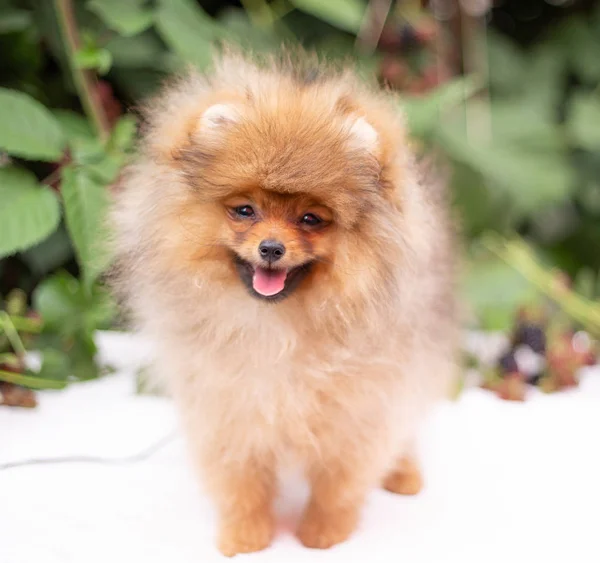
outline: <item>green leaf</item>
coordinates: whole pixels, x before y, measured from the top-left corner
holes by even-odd
[[[73,251],[69,237],[63,224],[61,224],[57,230],[39,244],[21,253],[20,257],[37,276],[44,276],[53,270],[64,264],[73,257]]]
[[[28,159],[51,161],[59,160],[64,150],[65,140],[60,127],[49,110],[41,104],[26,94],[12,90],[0,88],[0,148],[11,154]]]
[[[96,162],[91,162],[85,167],[90,179],[104,186],[107,186],[115,180],[123,165],[125,155],[112,152],[102,153],[101,157]]]
[[[131,150],[137,131],[137,120],[131,115],[127,115],[119,119],[119,120],[114,127],[108,142],[108,150],[112,151],[123,152],[127,152]]]
[[[233,35],[239,39],[239,43],[244,47],[250,48],[255,52],[263,51],[267,52],[276,48],[281,42],[281,38],[274,27],[260,27],[252,23],[244,9],[229,8],[224,10],[219,17],[220,23]]]
[[[66,167],[62,173],[61,191],[64,203],[67,227],[71,236],[86,283],[90,286],[104,270],[108,264],[109,260],[108,254],[102,244],[105,239],[105,219],[108,203],[108,197],[107,188],[94,180],[85,170],[80,168]]]
[[[596,151],[600,150],[600,96],[592,94],[577,92],[570,99],[568,108],[567,127],[567,131],[574,144],[581,148],[591,151]]]
[[[413,136],[424,138],[430,135],[439,125],[443,112],[448,110],[455,106],[460,105],[474,93],[478,90],[479,86],[474,78],[466,77],[451,81],[441,86],[425,97],[407,97],[402,99],[401,104],[406,115],[409,130]]]
[[[109,329],[117,314],[117,306],[110,292],[102,286],[95,284],[92,289],[91,295],[84,311],[84,323],[88,332],[101,329]]]
[[[103,46],[110,52],[113,59],[113,66],[131,69],[137,69],[141,68],[171,70],[172,65],[169,59],[173,56],[168,51],[157,35],[153,33],[148,32],[132,37],[126,37],[116,36]]]
[[[48,348],[42,351],[42,365],[37,375],[39,378],[57,381],[66,381],[71,374],[71,362],[69,356],[64,352],[56,348]]]
[[[64,272],[55,275],[42,281],[35,290],[33,296],[34,309],[41,315],[44,322],[44,329],[50,331],[56,331],[62,334],[72,334],[81,329],[80,317],[84,302],[80,285],[77,279]]]
[[[554,116],[563,91],[562,84],[566,70],[567,54],[555,41],[547,40],[537,44],[527,51],[521,49],[511,40],[499,33],[490,32],[487,39],[489,58],[489,72],[490,88],[494,101],[501,96],[507,101],[518,102],[536,109],[538,113],[545,113],[549,118]]]
[[[107,49],[99,48],[93,46],[89,46],[79,50],[75,54],[75,62],[79,68],[97,70],[100,75],[107,74],[112,65],[112,55]]]
[[[95,360],[96,349],[91,335],[85,335],[78,337],[69,351],[70,359],[72,363],[72,368],[73,376],[80,380],[89,380],[97,378],[100,374],[100,370],[98,365]]]
[[[291,0],[291,2],[297,9],[314,16],[342,30],[357,34],[360,29],[366,8],[365,3],[360,0]]]
[[[490,30],[487,36],[487,49],[488,55],[490,87],[494,93],[511,94],[522,90],[527,69],[525,55],[518,46],[505,35]]]
[[[69,142],[76,140],[91,140],[95,139],[94,129],[86,118],[80,114],[69,110],[53,110],[53,114],[55,119],[59,124]]]
[[[526,58],[526,73],[522,81],[522,100],[516,99],[515,103],[522,103],[523,107],[528,107],[533,110],[539,115],[543,115],[546,119],[555,122],[557,111],[561,104],[564,93],[564,82],[566,78],[568,61],[566,53],[553,41],[546,41],[539,44],[529,51]]]
[[[507,100],[498,100],[490,106],[491,114],[493,143],[505,146],[517,146],[525,150],[543,152],[564,151],[566,147],[561,130],[554,121],[554,116],[549,116],[539,104],[539,100],[535,101],[520,97]]]
[[[44,334],[40,335],[39,348],[63,346],[59,343],[65,341],[68,348],[73,345],[74,339],[85,338],[91,353],[95,353],[95,347],[90,339],[95,330],[109,328],[116,314],[116,306],[109,292],[98,284],[94,284],[89,290],[78,279],[65,272],[61,272],[42,281],[33,293],[33,301],[35,309],[40,313],[44,322]]]
[[[593,28],[587,23],[582,16],[568,18],[564,24],[559,27],[557,32],[553,35],[553,42],[562,50],[566,53],[570,66],[580,79],[585,82],[596,85],[600,79],[600,57],[598,54],[600,50],[600,35],[596,36]]]
[[[501,229],[505,227],[507,222],[510,218],[506,203],[501,200],[496,193],[489,189],[483,176],[478,172],[470,167],[455,161],[452,171],[451,192],[454,198],[454,203],[460,213],[461,221],[461,227],[464,233],[471,237],[481,233],[490,228]],[[502,212],[498,213],[500,208]]]
[[[111,72],[111,78],[122,92],[130,99],[147,99],[158,92],[164,85],[165,81],[169,76],[162,70],[157,70],[146,68],[119,68],[115,67]],[[173,64],[172,68],[180,70],[182,61],[176,54],[169,53],[172,57]]]
[[[590,300],[594,300],[597,296],[596,293],[597,277],[594,271],[588,267],[583,267],[578,273],[574,281],[574,290],[584,297]]]
[[[88,9],[97,14],[109,28],[124,36],[132,36],[142,32],[152,25],[154,17],[152,10],[146,7],[147,2],[144,0],[88,0],[87,5]]]
[[[574,185],[574,176],[565,151],[541,149],[531,142],[516,142],[514,135],[508,135],[505,139],[493,137],[493,142],[487,142],[479,137],[472,140],[466,134],[464,121],[461,122],[460,115],[455,118],[444,122],[436,138],[442,148],[455,160],[470,167],[482,175],[495,189],[504,194],[521,214],[535,213],[539,208],[563,201],[570,195]],[[527,130],[527,122],[523,123],[523,129]]]
[[[39,185],[34,175],[27,171],[13,167],[0,168],[0,257],[24,250],[40,242],[56,230],[60,219],[60,210],[58,200],[55,193],[48,187]]]
[[[228,36],[227,32],[212,19],[192,0],[161,0],[156,16],[155,25],[158,32],[170,48],[187,62],[195,64],[201,68],[205,68],[210,65],[212,58],[212,40]]]
[[[479,259],[470,263],[462,283],[462,292],[466,301],[470,304],[480,321],[483,328],[487,330],[507,330],[511,327],[517,307],[530,300],[536,295],[536,291],[530,283],[513,268],[500,259],[490,258],[488,259]]]
[[[0,34],[5,34],[18,32],[26,29],[31,26],[32,20],[30,12],[25,10],[10,8],[3,8],[0,17]]]

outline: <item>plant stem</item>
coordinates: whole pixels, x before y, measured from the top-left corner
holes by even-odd
[[[33,319],[25,317],[17,316],[10,316],[13,325],[17,331],[35,334],[40,333],[42,329],[43,324],[41,320]]]
[[[274,15],[271,9],[265,0],[241,0],[241,3],[253,24],[259,27],[268,28],[272,28],[274,23]]]
[[[0,365],[4,365],[6,367],[13,369],[22,369],[23,363],[19,357],[15,354],[11,353],[0,353]]]
[[[95,86],[96,79],[94,74],[90,71],[79,68],[75,59],[76,52],[80,49],[81,43],[73,6],[72,0],[54,0],[54,7],[63,43],[74,83],[82,106],[87,116],[93,124],[100,139],[104,142],[110,135],[110,125],[105,112],[98,92]]]
[[[0,311],[0,327],[4,329],[4,332],[15,352],[19,357],[23,357],[26,353],[26,350],[11,318],[5,311]]]
[[[358,34],[355,42],[355,46],[359,46],[366,52],[373,53],[376,49],[384,29],[386,21],[392,8],[392,0],[370,0],[364,14]]]
[[[538,264],[525,243],[517,239],[507,241],[495,235],[488,235],[483,238],[483,245],[489,250],[505,261],[535,286],[545,295],[558,304],[565,313],[585,327],[590,333],[600,337],[600,305],[587,300],[575,292],[557,284],[553,275]]]
[[[464,1],[458,3],[461,8],[462,54],[465,75],[476,75],[484,82],[485,87],[480,90],[479,99],[469,100],[466,104],[466,125],[467,135],[471,144],[478,145],[482,143],[489,143],[492,139],[492,130],[491,109],[489,93],[489,71],[487,57],[487,28],[485,16],[487,12],[479,8],[473,11],[466,11]],[[484,2],[483,7],[488,5]]]
[[[0,381],[2,381],[34,389],[62,389],[66,386],[67,382],[63,381],[40,378],[40,377],[24,375],[17,373],[1,370],[0,371]]]

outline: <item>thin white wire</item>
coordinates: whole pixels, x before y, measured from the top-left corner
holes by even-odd
[[[174,430],[153,444],[137,453],[130,456],[112,458],[96,456],[71,456],[40,458],[31,458],[4,463],[0,464],[0,471],[35,465],[45,465],[83,463],[109,465],[117,465],[137,463],[147,460],[174,441],[178,433]]]

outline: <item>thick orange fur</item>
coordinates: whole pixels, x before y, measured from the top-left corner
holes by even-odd
[[[113,209],[118,261],[116,283],[141,329],[154,345],[156,373],[167,382],[181,412],[193,454],[220,515],[219,549],[228,556],[269,546],[275,528],[271,511],[279,468],[291,464],[303,467],[313,492],[297,535],[306,546],[324,549],[349,537],[357,524],[363,502],[371,487],[383,484],[396,492],[413,494],[422,486],[413,453],[416,432],[431,403],[445,393],[452,378],[456,330],[451,235],[443,197],[431,187],[410,152],[397,104],[391,95],[368,88],[347,71],[333,72],[308,59],[302,68],[270,60],[260,66],[231,53],[222,57],[209,77],[192,73],[176,82],[148,108],[146,128],[136,162],[127,171]],[[256,264],[258,242],[268,237],[283,241],[288,249],[281,266],[288,269],[311,260],[313,268],[287,298],[273,304],[250,295],[232,261],[234,255]],[[318,213],[325,221],[318,230],[304,227],[296,219],[306,212]],[[231,210],[249,203],[258,210],[256,220],[244,221]]]

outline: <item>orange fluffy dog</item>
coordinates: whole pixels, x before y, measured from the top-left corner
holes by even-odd
[[[433,400],[445,393],[453,369],[455,330],[451,237],[442,196],[425,182],[409,150],[397,104],[390,95],[368,88],[346,71],[337,73],[305,61],[303,66],[269,60],[257,65],[235,55],[224,55],[209,76],[189,75],[168,88],[146,111],[147,124],[137,161],[129,168],[112,212],[117,234],[118,283],[139,325],[156,349],[156,371],[166,378],[182,415],[192,452],[219,513],[219,548],[226,556],[267,548],[275,533],[272,509],[279,469],[290,464],[302,466],[313,491],[297,533],[304,546],[324,549],[344,540],[355,530],[365,497],[378,483],[397,493],[414,494],[422,487],[414,445],[417,429]]]

